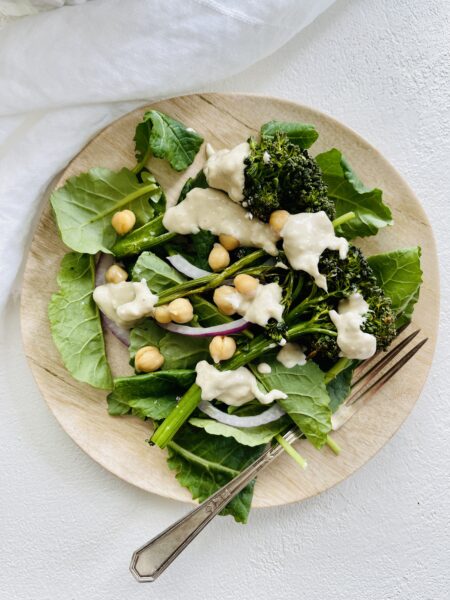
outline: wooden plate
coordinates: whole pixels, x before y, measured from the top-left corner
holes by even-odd
[[[424,282],[414,319],[430,340],[413,361],[339,432],[335,436],[343,451],[337,458],[326,448],[320,452],[300,441],[301,451],[308,459],[309,467],[306,472],[294,468],[288,457],[282,457],[258,478],[253,503],[256,507],[273,506],[301,500],[322,492],[344,479],[369,460],[392,436],[410,412],[420,393],[429,369],[434,349],[438,319],[439,287],[436,252],[431,227],[418,201],[404,180],[374,148],[353,131],[323,113],[291,102],[269,97],[233,94],[209,94],[180,97],[160,102],[152,106],[193,127],[216,148],[229,147],[258,132],[260,125],[272,119],[304,121],[315,124],[321,136],[313,148],[314,154],[333,147],[341,149],[366,185],[380,187],[394,212],[395,226],[360,244],[369,254],[406,246],[421,244]],[[106,408],[105,393],[75,381],[65,369],[51,338],[47,316],[47,304],[56,287],[56,276],[61,258],[66,250],[59,238],[47,202],[36,230],[27,261],[22,290],[22,328],[26,354],[39,387],[50,408],[64,429],[88,455],[117,476],[149,492],[184,501],[192,501],[189,492],[178,484],[165,462],[165,452],[144,443],[150,433],[150,425],[132,417],[109,417]],[[69,177],[95,166],[114,168],[134,165],[133,142],[134,129],[145,110],[139,109],[119,119],[101,132],[72,160],[56,183],[60,185]],[[204,159],[203,150],[187,172],[177,175],[163,161],[152,159],[149,166],[171,198],[175,199],[185,179],[200,169]],[[127,372],[127,352],[116,339],[107,338],[108,353],[116,375]]]

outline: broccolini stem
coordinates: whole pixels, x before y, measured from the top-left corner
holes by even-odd
[[[327,384],[340,374],[345,369],[352,364],[353,360],[348,358],[342,357],[330,368],[325,375],[325,383]]]
[[[337,337],[337,332],[332,330],[326,329],[325,327],[315,326],[309,322],[305,323],[301,323],[290,328],[288,330],[285,337],[289,340],[294,339],[301,335],[312,333],[323,333],[330,336]]]
[[[133,231],[117,241],[112,249],[113,254],[118,257],[128,256],[140,253],[142,251],[164,243],[173,238],[176,234],[167,231],[163,225],[163,215],[159,215],[141,227]]]
[[[201,388],[194,383],[187,391],[165,420],[161,424],[156,430],[150,440],[150,444],[157,444],[160,448],[164,448],[173,438],[180,428],[189,417],[201,401]]]
[[[168,303],[178,298],[195,294],[199,294],[203,292],[220,286],[224,281],[265,255],[264,250],[258,250],[244,257],[228,267],[220,273],[215,273],[196,279],[188,281],[172,287],[164,291],[159,297],[157,306]]]
[[[330,449],[337,455],[339,455],[341,451],[341,449],[337,442],[330,437],[332,436],[327,435],[326,442]]]
[[[280,433],[274,437],[277,441],[283,448],[290,457],[299,465],[305,470],[307,466],[307,462],[293,447],[293,446],[286,441]]]
[[[354,212],[350,211],[346,213],[337,218],[332,221],[333,226],[336,230],[336,228],[352,219],[356,216]]]

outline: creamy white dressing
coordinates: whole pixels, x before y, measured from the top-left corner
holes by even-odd
[[[326,277],[319,272],[318,263],[321,255],[325,249],[338,250],[341,260],[347,256],[348,248],[347,239],[336,236],[332,223],[324,211],[314,213],[300,213],[289,216],[280,234],[283,239],[283,247],[287,258],[292,268],[304,271],[312,276],[317,286],[327,291]]]
[[[281,261],[277,261],[274,266],[278,268],[283,268],[281,269],[289,270],[289,268],[285,263]]]
[[[338,311],[332,310],[329,313],[331,319],[337,329],[337,343],[340,349],[340,356],[352,359],[364,360],[372,356],[376,351],[376,337],[360,330],[365,320],[364,316],[370,309],[361,294],[355,293],[348,298],[340,301],[338,307]]]
[[[277,360],[284,366],[289,369],[294,367],[298,365],[302,365],[306,364],[306,357],[302,348],[298,344],[289,342],[287,342],[277,354]]]
[[[266,150],[263,154],[263,162],[266,164],[270,163],[271,159],[271,156]]]
[[[262,362],[257,365],[257,371],[261,374],[270,374],[272,370],[271,366],[267,363]]]
[[[255,376],[245,367],[241,367],[235,370],[220,371],[205,361],[200,361],[196,366],[197,377],[196,378],[196,383],[201,389],[201,396],[202,400],[210,401],[216,399],[233,406],[240,406],[256,398],[263,404],[268,404],[277,399],[283,399],[288,396],[279,390],[274,389],[269,392],[265,393],[259,389]]]
[[[149,289],[145,280],[138,282],[131,282],[109,283],[95,287],[93,294],[93,298],[99,309],[109,318],[119,325],[126,328],[131,328],[143,318],[153,314],[154,306],[158,300],[158,296],[152,293]]]
[[[250,155],[250,147],[248,142],[244,142],[231,149],[222,149],[210,155],[211,147],[207,148],[208,159],[203,170],[209,186],[226,192],[233,201],[239,203],[245,198],[243,192],[245,181],[245,174],[244,176],[245,165],[244,161]]]
[[[233,307],[237,313],[244,317],[248,321],[262,326],[266,326],[271,317],[281,322],[284,308],[281,303],[282,297],[282,288],[276,282],[268,284],[258,284],[254,293],[250,296],[244,295],[236,291],[227,295],[227,299]]]
[[[195,188],[186,195],[185,200],[167,210],[163,219],[164,227],[169,231],[185,235],[198,233],[201,229],[210,231],[215,235],[226,234],[238,239],[242,246],[263,248],[266,252],[272,255],[277,255],[276,243],[278,238],[275,232],[266,224],[257,219],[250,220],[246,219],[246,211],[238,204],[232,202],[224,192],[209,188],[205,189]]]

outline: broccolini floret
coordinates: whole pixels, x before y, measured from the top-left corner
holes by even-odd
[[[250,154],[245,161],[245,170],[244,201],[252,214],[267,223],[272,212],[279,209],[284,209],[293,214],[304,212],[312,212],[325,211],[332,221],[335,217],[335,208],[334,203],[327,195],[327,188],[323,180],[321,171],[317,163],[307,152],[291,142],[285,134],[277,133],[273,138],[262,138],[260,142],[250,138]]]
[[[339,349],[336,342],[336,337],[325,332],[336,330],[329,317],[329,310],[337,308],[339,301],[355,292],[360,292],[370,308],[362,327],[362,331],[376,336],[377,350],[385,350],[396,336],[395,321],[396,317],[391,305],[391,299],[387,297],[379,286],[371,268],[360,250],[354,246],[350,246],[347,257],[344,261],[339,258],[338,252],[326,250],[321,257],[319,264],[319,270],[327,277],[328,291],[319,290],[311,283],[310,293],[303,304],[303,311],[299,311],[296,318],[300,316],[306,320],[311,319],[317,328],[326,330],[307,334],[302,340],[310,358],[333,360],[339,359]]]

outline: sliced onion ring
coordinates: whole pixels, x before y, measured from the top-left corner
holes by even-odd
[[[113,321],[107,317],[102,313],[100,313],[102,322],[105,329],[109,330],[116,338],[126,346],[130,346],[130,335],[128,330],[120,326]]]
[[[108,269],[114,262],[114,258],[111,254],[99,253],[96,258],[95,286],[101,285],[105,283],[105,279],[106,273]]]
[[[181,273],[187,277],[191,279],[195,279],[200,278],[206,276],[212,275],[213,273],[199,268],[194,265],[187,260],[186,260],[182,255],[179,254],[175,255],[166,257],[167,261],[176,269]]]
[[[244,317],[233,321],[216,326],[206,327],[194,327],[177,324],[172,322],[165,324],[158,323],[159,326],[173,333],[195,337],[212,337],[218,335],[229,335],[238,333],[245,329],[250,324]]]
[[[267,424],[277,420],[287,413],[283,410],[279,405],[275,404],[260,414],[253,416],[241,416],[229,414],[222,411],[207,401],[202,401],[199,405],[200,410],[210,417],[221,423],[232,426],[242,428],[254,427]]]
[[[120,326],[110,319],[100,311],[101,320],[104,328],[107,329],[125,345],[129,347],[130,341],[130,335],[128,330]],[[114,263],[113,255],[102,253],[101,252],[96,264],[95,281],[95,287],[105,283],[105,278],[106,272],[110,266]]]

